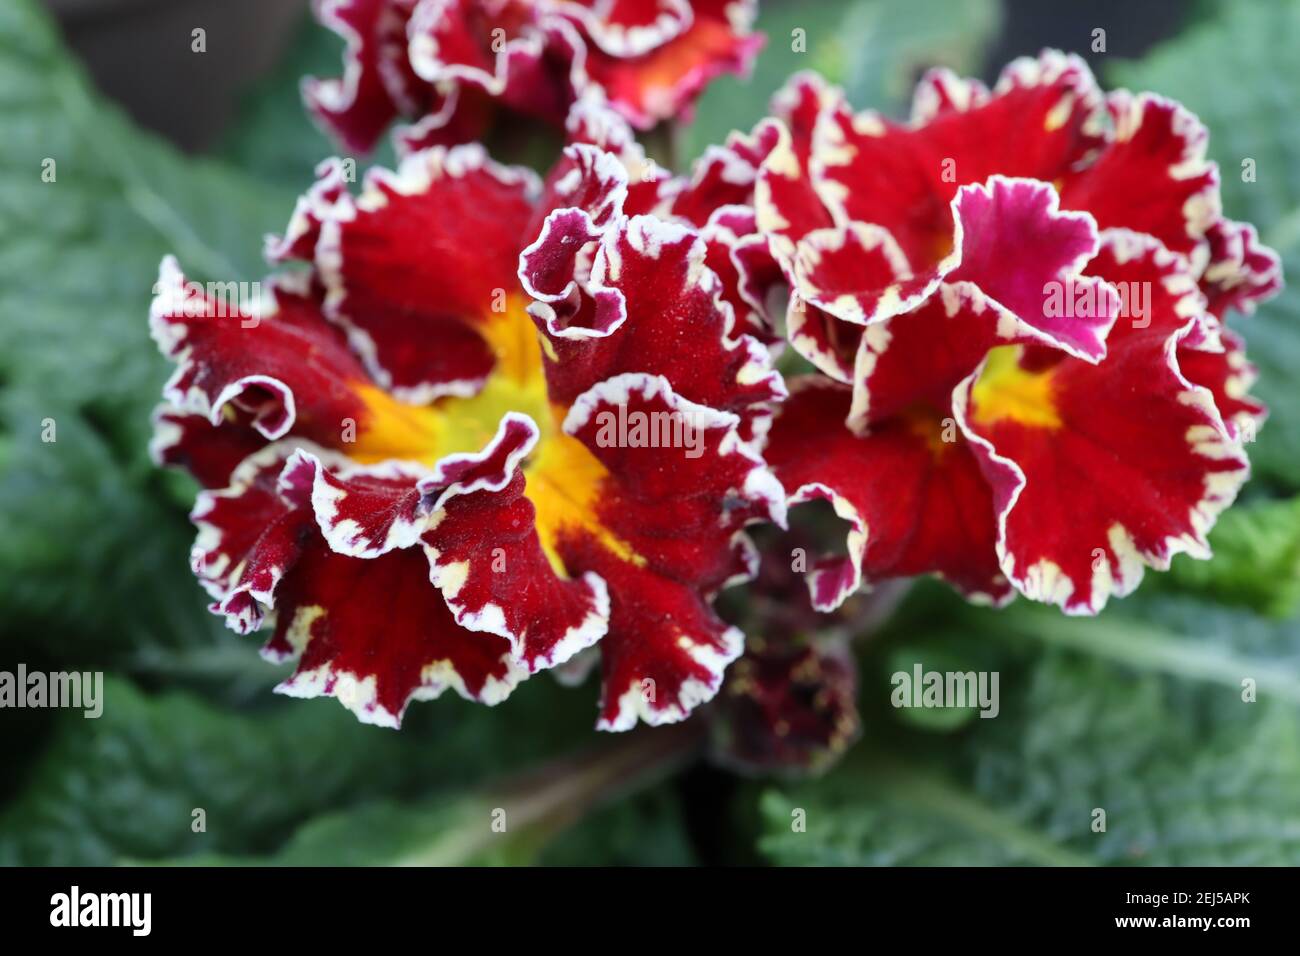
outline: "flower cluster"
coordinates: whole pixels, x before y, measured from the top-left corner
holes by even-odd
[[[347,41],[347,62],[341,79],[306,79],[303,91],[311,112],[348,148],[367,153],[396,118],[412,121],[398,133],[398,144],[407,150],[479,140],[501,111],[559,127],[572,105],[580,99],[603,101],[641,130],[686,114],[708,81],[726,72],[746,73],[763,42],[751,29],[757,0],[317,0],[317,17]]]
[[[848,598],[868,584],[934,573],[972,599],[1001,604],[1018,595],[1091,614],[1179,552],[1207,556],[1206,532],[1248,475],[1245,448],[1266,411],[1247,395],[1254,373],[1223,314],[1249,310],[1281,285],[1278,262],[1249,226],[1223,218],[1204,128],[1183,107],[1150,94],[1101,93],[1083,62],[1054,52],[1011,63],[994,89],[936,70],[923,79],[907,124],[849,109],[840,92],[812,74],[794,78],[759,125],[710,149],[681,177],[651,162],[632,131],[678,112],[713,74],[746,66],[759,41],[747,32],[753,4],[738,1],[326,0],[320,14],[350,39],[344,79],[306,85],[308,103],[350,145],[366,149],[397,115],[413,119],[397,169],[375,169],[353,190],[343,160],[327,160],[266,256],[277,269],[260,303],[228,313],[166,260],[150,321],[156,342],[177,365],[156,416],[155,456],[199,479],[193,570],[233,629],[272,627],[264,654],[298,663],[279,690],[294,696],[334,695],[365,721],[396,727],[408,703],[446,690],[492,704],[540,669],[574,681],[599,666],[601,729],[680,720],[719,693],[727,666],[744,655],[713,711],[718,750],[738,766],[818,765],[857,736]],[[488,105],[562,123],[567,144],[545,176],[494,162],[479,143]],[[794,588],[789,544],[818,545],[769,529],[762,557],[745,530],[753,523],[785,528],[787,508],[820,498],[847,527],[847,555],[812,560],[805,594]],[[720,590],[760,575],[748,599],[730,625],[713,607]],[[793,356],[806,370],[786,384],[775,363]]]
[[[1184,107],[1151,94],[1101,93],[1082,60],[1052,52],[1010,63],[993,90],[940,69],[924,77],[906,125],[849,109],[839,92],[812,76],[798,77],[780,99],[779,141],[764,158],[755,191],[756,220],[789,285],[789,341],[818,371],[792,383],[765,452],[794,502],[826,498],[849,526],[847,557],[824,560],[809,576],[817,608],[831,609],[866,581],[933,572],[971,598],[1001,604],[1017,594],[1086,614],[1136,587],[1146,566],[1164,569],[1177,552],[1208,557],[1205,534],[1248,476],[1245,449],[1265,411],[1246,394],[1254,376],[1238,338],[1220,322],[1227,308],[1250,309],[1280,285],[1279,262],[1248,226],[1221,216],[1216,167],[1205,159],[1207,132]]]
[[[631,189],[621,154],[575,140],[543,183],[524,169],[497,166],[478,146],[435,147],[408,155],[396,171],[373,169],[354,197],[336,160],[324,163],[284,235],[268,242],[268,258],[309,264],[270,279],[261,307],[225,317],[167,260],[151,320],[155,340],[178,365],[158,414],[157,457],[188,466],[207,487],[196,504],[195,572],[233,628],[247,633],[275,614],[266,656],[300,661],[280,691],[296,696],[334,695],[366,721],[396,726],[409,700],[435,697],[446,688],[494,704],[537,669],[592,663],[579,654],[599,642],[604,691],[599,724],[608,730],[678,719],[717,691],[724,667],[742,651],[742,637],[710,608],[715,591],[750,574],[755,557],[742,528],[753,521],[783,521],[784,497],[752,441],[785,391],[764,347],[733,325],[701,236],[687,227],[625,209]],[[618,150],[642,171],[649,167],[615,117],[576,112],[573,135],[621,135]]]

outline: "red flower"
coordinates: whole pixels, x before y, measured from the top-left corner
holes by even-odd
[[[777,140],[763,161],[755,191],[756,227],[766,236],[791,292],[786,326],[791,343],[821,374],[797,381],[772,428],[767,456],[795,503],[824,497],[849,524],[849,556],[820,563],[809,576],[815,605],[828,610],[867,581],[935,572],[972,598],[1002,603],[1018,592],[1075,613],[1091,613],[1138,585],[1144,565],[1164,569],[1176,552],[1208,557],[1205,534],[1249,474],[1243,443],[1265,411],[1245,395],[1254,373],[1219,319],[1228,307],[1248,309],[1280,285],[1278,261],[1248,227],[1221,218],[1216,167],[1205,159],[1206,131],[1186,109],[1151,94],[1101,93],[1080,59],[1050,53],[1010,64],[993,91],[940,70],[922,80],[908,124],[848,110],[840,93],[811,76],[799,77],[778,100]]]
[[[150,322],[156,339],[178,368],[166,388],[154,448],[159,460],[188,466],[207,487],[195,506],[194,570],[231,626],[244,633],[274,621],[266,655],[300,659],[280,691],[299,696],[334,695],[366,721],[396,727],[409,700],[435,697],[448,687],[472,699],[494,704],[531,672],[562,664],[598,642],[605,684],[598,726],[609,729],[678,720],[717,691],[725,665],[741,652],[741,634],[716,617],[711,602],[718,589],[753,572],[753,551],[741,529],[753,521],[783,518],[782,492],[748,440],[785,391],[763,348],[734,326],[698,232],[625,209],[636,195],[653,202],[654,171],[617,120],[584,107],[574,117],[575,138],[599,137],[617,153],[584,142],[571,145],[544,185],[525,170],[497,166],[477,147],[435,148],[408,155],[396,171],[372,170],[354,197],[336,160],[325,163],[284,236],[267,245],[272,260],[304,260],[311,267],[270,280],[263,302],[229,310],[166,263]]]
[[[318,19],[347,40],[347,61],[342,79],[305,81],[304,94],[309,108],[350,150],[369,151],[394,119],[419,120],[398,134],[406,150],[480,139],[499,108],[558,126],[562,125],[571,105],[582,97],[603,100],[640,129],[665,119],[686,116],[703,87],[719,74],[747,72],[763,41],[751,31],[757,0],[317,0]]]

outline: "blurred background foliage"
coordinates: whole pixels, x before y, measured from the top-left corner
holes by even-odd
[[[188,570],[190,483],[152,468],[147,458],[148,418],[168,370],[147,335],[146,312],[159,258],[171,251],[200,279],[259,278],[261,235],[281,229],[317,161],[333,149],[302,114],[296,84],[302,73],[336,74],[340,44],[291,2],[253,9],[244,27],[290,38],[285,51],[255,45],[266,73],[233,109],[180,86],[133,99],[119,60],[94,55],[93,37],[128,23],[97,24],[86,8],[126,7],[150,42],[188,50],[189,31],[214,5],[117,0],[51,3],[105,88],[127,97],[138,117],[203,155],[189,156],[138,126],[94,87],[48,12],[31,0],[0,3],[0,601],[0,668],[106,670],[104,717],[88,722],[78,712],[0,711],[0,864],[104,864],[125,861],[691,863],[1059,863],[1134,864],[1300,863],[1300,280],[1240,327],[1273,413],[1252,452],[1257,477],[1214,532],[1215,560],[1185,560],[1091,621],[1020,603],[1001,613],[970,608],[933,583],[920,583],[891,621],[860,648],[864,738],[843,763],[819,780],[742,780],[697,764],[572,820],[565,790],[534,784],[536,822],[487,847],[475,838],[496,791],[519,770],[594,747],[594,686],[565,691],[543,676],[495,710],[448,699],[413,707],[401,735],[362,726],[332,700],[286,701],[268,693],[281,674],[211,616]],[[768,0],[759,20],[770,40],[751,82],[723,79],[708,92],[683,140],[689,156],[763,115],[767,98],[794,69],[816,68],[845,86],[853,104],[901,114],[916,75],[937,62],[991,79],[1006,58],[1052,44],[1085,54],[1106,84],[1153,90],[1182,100],[1208,123],[1228,214],[1252,221],[1300,279],[1300,3],[1040,3],[987,0]],[[998,720],[889,708],[889,674],[917,663],[936,670],[999,670],[1003,700]],[[224,76],[242,48],[216,43],[206,68]],[[1258,702],[1242,703],[1242,678],[1258,682]],[[1107,29],[1107,53],[1090,51],[1096,27]],[[44,159],[56,159],[57,183],[40,181]],[[1093,808],[1107,810],[1107,831],[1092,832]],[[1254,183],[1239,176],[1243,158],[1257,161]],[[206,810],[206,832],[192,832],[193,809]],[[41,442],[45,420],[56,422],[57,443]],[[805,30],[807,53],[791,50],[794,30]],[[791,831],[797,810],[806,812],[806,832]]]

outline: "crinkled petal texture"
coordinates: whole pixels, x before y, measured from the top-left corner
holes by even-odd
[[[576,101],[602,100],[639,129],[689,113],[697,96],[717,75],[748,72],[764,40],[752,31],[757,0],[315,0],[316,18],[346,40],[344,75],[335,79],[306,79],[303,94],[311,113],[348,149],[367,153],[396,118],[414,121],[396,132],[399,149],[414,151],[436,145],[453,145],[481,138],[500,111],[559,127]]]
[[[1244,449],[1266,412],[1247,392],[1255,377],[1239,339],[1220,324],[1227,309],[1249,311],[1281,285],[1277,255],[1260,244],[1253,228],[1221,217],[1217,168],[1205,158],[1207,131],[1180,105],[1151,94],[1101,93],[1081,59],[1048,51],[1010,64],[993,89],[939,70],[922,79],[908,124],[849,109],[840,92],[812,75],[797,76],[773,104],[779,124],[753,179],[755,226],[785,280],[787,338],[819,373],[795,382],[771,429],[766,455],[794,503],[826,499],[847,526],[847,553],[815,563],[808,578],[815,606],[830,610],[866,581],[933,572],[973,599],[1000,603],[1018,594],[1089,614],[1136,587],[1144,567],[1165,568],[1178,551],[1207,557],[1206,532],[1249,474]]]
[[[373,171],[354,197],[328,162],[284,233],[267,245],[273,260],[303,260],[306,267],[271,281],[260,301],[231,307],[219,290],[187,281],[169,258],[151,316],[154,337],[177,366],[156,416],[155,458],[188,467],[205,486],[192,515],[199,531],[192,558],[195,573],[231,626],[244,634],[270,624],[267,656],[297,659],[297,670],[279,689],[292,696],[334,695],[366,722],[397,727],[407,704],[453,689],[467,699],[496,704],[526,677],[598,647],[605,678],[598,726],[609,730],[679,720],[717,692],[725,666],[741,652],[742,636],[713,613],[714,594],[754,572],[745,525],[784,518],[785,496],[756,447],[784,387],[758,340],[738,329],[700,231],[645,215],[628,217],[629,160],[641,161],[619,120],[588,111],[582,129],[623,142],[618,153],[575,142],[544,185],[525,172],[496,165],[478,147],[436,148],[408,155],[396,172]]]

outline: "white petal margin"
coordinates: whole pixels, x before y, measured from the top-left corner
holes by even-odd
[[[179,383],[196,369],[192,347],[186,341],[186,331],[183,325],[167,321],[167,315],[179,315],[211,321],[223,320],[242,323],[246,318],[238,312],[228,316],[206,317],[207,301],[197,287],[188,285],[174,256],[168,255],[163,258],[150,310],[149,323],[151,336],[164,356],[172,360],[177,366],[162,389],[163,398],[179,411],[205,416],[214,427],[222,424],[224,406],[251,389],[263,389],[273,397],[258,410],[251,426],[272,442],[290,432],[296,418],[296,407],[292,390],[278,378],[262,375],[249,375],[227,384],[216,397],[194,384],[183,390]],[[275,297],[276,282],[272,283],[246,317],[254,324],[274,315],[278,309]],[[186,315],[200,303],[204,312],[194,316]]]
[[[718,457],[741,456],[750,466],[742,485],[725,493],[729,498],[763,505],[767,515],[751,519],[748,524],[766,520],[786,528],[785,490],[759,453],[739,436],[740,419],[737,415],[692,402],[677,394],[664,376],[641,373],[622,373],[599,382],[577,398],[567,412],[562,428],[566,434],[574,435],[586,425],[598,408],[605,406],[627,406],[635,393],[646,401],[658,398],[697,429],[725,429],[717,450]],[[719,520],[725,525],[726,515]]]
[[[526,196],[536,198],[542,188],[537,174],[524,167],[502,165],[492,160],[479,143],[450,147],[436,146],[404,155],[394,172],[378,166],[367,171],[359,197],[345,192],[332,204],[317,204],[313,213],[322,216],[315,252],[315,265],[325,290],[323,309],[325,316],[343,329],[351,346],[377,384],[398,399],[413,404],[428,404],[444,396],[469,397],[477,393],[485,380],[481,377],[394,387],[391,372],[382,365],[374,338],[342,310],[348,294],[343,274],[342,234],[346,224],[355,220],[359,212],[372,213],[384,208],[391,201],[385,189],[403,197],[424,194],[439,180],[464,178],[472,172],[482,171],[504,185],[522,185]]]
[[[580,623],[568,629],[548,655],[536,654],[529,658],[525,649],[525,633],[512,631],[507,625],[503,609],[492,602],[472,611],[456,598],[468,577],[468,562],[445,561],[437,548],[426,541],[424,551],[430,565],[430,580],[441,592],[457,623],[468,630],[494,634],[510,642],[515,662],[527,674],[562,664],[601,639],[607,633],[610,609],[608,590],[604,579],[591,571],[581,576],[592,608]],[[515,474],[537,443],[540,433],[534,421],[525,414],[510,412],[504,416],[493,438],[485,448],[477,453],[448,456],[437,463],[432,473],[419,482],[428,517],[419,532],[435,529],[443,518],[445,506],[455,497],[481,492],[498,493],[510,484]],[[505,445],[510,432],[521,427],[526,429],[525,436],[508,451],[504,467],[498,473],[480,475],[467,482],[448,479],[453,465],[474,465],[488,460]]]
[[[278,468],[277,491],[285,494],[289,489],[286,479],[286,463],[296,455],[304,454],[340,465],[347,461],[343,456],[303,441],[277,442],[259,450],[240,463],[232,473],[227,488],[200,490],[189,516],[198,531],[191,552],[191,568],[197,579],[214,600],[213,609],[224,615],[228,627],[244,635],[258,629],[274,606],[274,591],[287,569],[283,567],[271,567],[266,570],[266,580],[260,587],[257,583],[239,584],[245,564],[232,565],[228,556],[217,553],[222,546],[223,531],[207,519],[219,501],[240,498],[259,476],[271,468]],[[231,599],[246,593],[252,602],[240,602],[233,609]],[[213,555],[217,560],[205,561],[206,555]]]
[[[688,417],[696,428],[726,429],[718,448],[718,456],[739,455],[751,465],[741,486],[725,493],[723,497],[762,505],[765,514],[753,516],[747,523],[769,521],[786,528],[786,498],[784,489],[758,453],[738,437],[739,416],[693,403],[676,394],[666,378],[642,373],[624,373],[598,383],[578,397],[570,408],[563,423],[563,430],[572,436],[582,429],[600,407],[627,405],[635,393],[647,401],[658,397],[677,413]],[[709,681],[685,680],[678,693],[678,700],[664,706],[652,706],[642,691],[642,676],[633,676],[628,689],[619,696],[614,719],[598,718],[597,730],[624,731],[633,728],[639,719],[652,726],[684,720],[694,708],[712,699],[720,688],[725,668],[743,652],[743,633],[730,626],[721,635],[722,651],[685,633],[677,635],[677,645],[711,673]],[[731,547],[743,555],[748,548],[733,536]],[[748,571],[757,570],[752,558],[746,558]],[[725,584],[739,583],[739,574]],[[711,596],[701,597],[707,603]],[[719,520],[725,524],[725,514]]]
[[[1189,427],[1184,438],[1196,454],[1211,460],[1237,459],[1240,469],[1205,475],[1203,496],[1189,510],[1192,534],[1166,536],[1158,548],[1144,552],[1137,547],[1128,529],[1116,522],[1108,530],[1108,545],[1120,573],[1113,574],[1111,560],[1095,562],[1090,602],[1069,604],[1078,586],[1057,563],[1045,558],[1019,571],[1007,545],[1007,519],[1028,482],[1025,473],[1015,461],[996,452],[994,445],[970,427],[968,419],[969,397],[984,368],[982,364],[953,390],[954,417],[964,436],[1013,480],[1005,505],[998,509],[996,551],[1002,572],[1018,591],[1029,599],[1058,606],[1069,616],[1091,616],[1100,613],[1111,596],[1121,598],[1133,592],[1142,580],[1146,566],[1165,572],[1176,554],[1185,553],[1200,560],[1212,556],[1206,536],[1221,512],[1231,505],[1251,472],[1241,442],[1232,438],[1208,389],[1191,384],[1181,373],[1177,358],[1178,345],[1186,338],[1199,333],[1202,320],[1196,316],[1167,338],[1164,347],[1166,363],[1181,385],[1179,401],[1203,412],[1208,423]]]
[[[348,461],[329,469],[315,454],[299,448],[285,465],[285,479],[297,471],[310,476],[310,499],[317,525],[331,550],[346,556],[367,559],[376,558],[390,551],[412,547],[429,525],[428,512],[422,507],[417,482],[429,474],[428,470],[414,463],[391,460],[372,465],[361,465]],[[406,479],[410,486],[404,500],[412,507],[409,515],[400,514],[395,501],[391,519],[381,539],[370,538],[355,520],[339,518],[340,505],[351,493],[343,483],[355,478]]]
[[[680,722],[690,716],[695,708],[712,700],[720,689],[726,668],[742,654],[744,649],[744,634],[736,627],[728,627],[719,635],[724,648],[720,651],[708,644],[697,642],[684,633],[677,636],[678,646],[687,651],[692,660],[711,672],[708,682],[691,678],[681,684],[675,701],[663,707],[653,706],[647,699],[643,689],[641,677],[633,677],[629,687],[618,698],[616,716],[610,720],[600,716],[596,725],[597,730],[611,732],[624,732],[633,729],[639,720],[651,726],[656,726]]]
[[[689,0],[657,0],[658,12],[651,23],[628,27],[610,22],[607,17],[613,4],[606,2],[590,6],[565,0],[556,0],[555,6],[560,11],[575,18],[599,49],[605,53],[618,58],[640,57],[652,52],[664,44],[682,35],[694,23],[694,14]]]
[[[527,675],[507,657],[508,672],[503,679],[489,677],[478,697],[470,694],[461,677],[448,660],[436,661],[426,665],[421,670],[420,685],[412,691],[399,711],[394,713],[377,702],[377,680],[373,674],[361,678],[349,671],[336,671],[329,663],[309,671],[297,672],[274,688],[275,693],[299,699],[333,696],[363,723],[395,730],[400,728],[401,722],[409,703],[436,700],[450,687],[466,700],[493,706],[506,699]],[[309,630],[313,608],[303,608],[298,610],[305,622],[302,628]],[[296,618],[290,631],[301,630]]]

